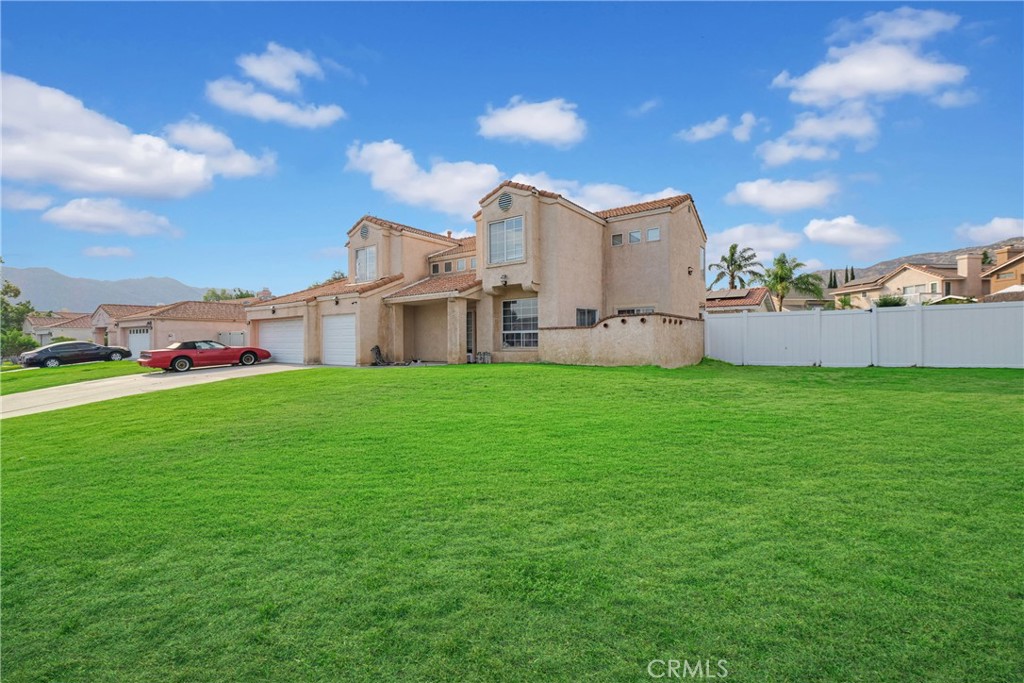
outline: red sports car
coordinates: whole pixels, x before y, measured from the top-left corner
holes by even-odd
[[[143,351],[137,361],[141,366],[164,369],[171,371],[184,372],[193,367],[201,367],[223,365],[251,365],[270,358],[272,353],[264,349],[255,347],[243,347],[227,346],[216,341],[205,340],[201,341],[188,341],[175,343],[164,349]]]

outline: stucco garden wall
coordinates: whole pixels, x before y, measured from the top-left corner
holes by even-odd
[[[657,313],[640,316],[616,316],[600,321],[591,328],[541,328],[539,334],[540,359],[546,362],[574,365],[625,366],[634,365],[657,365],[668,369],[699,363],[704,356],[704,333],[702,320]]]

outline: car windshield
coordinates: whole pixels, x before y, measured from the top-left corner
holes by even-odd
[[[195,342],[196,347],[197,349],[208,350],[225,349],[227,347],[221,343],[207,340],[208,341],[199,341]]]

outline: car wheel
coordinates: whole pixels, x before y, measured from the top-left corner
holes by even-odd
[[[108,357],[110,361],[119,361],[123,359],[123,354],[116,351],[111,353]]]
[[[175,371],[179,372],[183,372],[187,371],[192,367],[192,363],[190,359],[186,357],[180,357],[175,359],[172,363],[171,368]]]
[[[249,366],[254,364],[258,361],[256,355],[251,352],[247,352],[242,354],[240,361],[241,365],[245,366]]]
[[[46,367],[52,368],[57,367],[61,364],[58,358],[51,357],[46,359],[43,364]]]

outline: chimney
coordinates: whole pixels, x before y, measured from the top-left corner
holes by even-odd
[[[452,236],[452,231],[450,230],[448,230],[447,233],[446,232],[448,238],[451,238]]]
[[[971,253],[967,254],[961,254],[957,256],[957,274],[965,279],[961,295],[971,297],[980,298],[982,294],[981,266],[982,258],[980,254]]]
[[[266,286],[257,294],[257,298],[261,301],[265,301],[274,297],[271,292]]]
[[[1017,245],[1013,245],[1011,246],[1006,246],[999,249],[995,250],[995,266],[1001,265],[1023,252],[1024,252],[1024,247]]]

